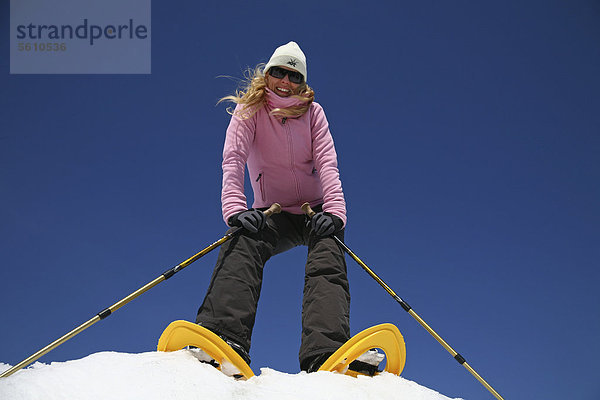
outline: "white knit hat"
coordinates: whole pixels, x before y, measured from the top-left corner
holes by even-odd
[[[272,66],[284,66],[297,71],[301,73],[304,77],[305,83],[307,80],[307,72],[306,57],[296,42],[292,41],[284,45],[280,46],[276,49],[266,65],[264,71],[267,72]]]

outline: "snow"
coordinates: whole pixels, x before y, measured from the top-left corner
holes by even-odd
[[[0,399],[21,400],[39,399],[50,400],[58,399],[99,400],[121,399],[160,400],[167,399],[182,400],[205,399],[259,400],[325,399],[329,400],[366,399],[440,400],[449,398],[409,380],[387,373],[372,377],[362,377],[354,378],[344,375],[326,372],[289,374],[266,368],[261,369],[260,374],[246,381],[238,381],[226,376],[211,366],[201,363],[187,350],[167,353],[151,352],[136,354],[109,352],[96,353],[81,359],[64,362],[53,362],[49,365],[37,362],[30,367],[5,378],[0,378]],[[11,367],[6,364],[0,363],[0,372]]]

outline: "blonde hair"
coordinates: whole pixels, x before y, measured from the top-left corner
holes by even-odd
[[[229,95],[220,99],[217,104],[226,101],[243,105],[237,112],[230,107],[227,108],[227,112],[242,119],[246,119],[250,118],[264,105],[265,101],[267,84],[264,70],[265,64],[260,63],[254,68],[249,68],[245,71],[243,79],[233,95]],[[292,96],[303,101],[305,103],[297,106],[282,108],[277,108],[271,111],[270,114],[282,117],[298,117],[304,114],[309,108],[314,99],[314,90],[308,86],[306,82],[302,82]]]

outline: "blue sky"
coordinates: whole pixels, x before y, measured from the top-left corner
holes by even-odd
[[[1,305],[0,361],[15,364],[222,236],[226,228],[220,216],[221,153],[228,116],[217,100],[235,89],[236,81],[218,76],[240,77],[246,67],[267,61],[274,48],[292,39],[298,42],[308,57],[309,82],[326,112],[335,141],[348,208],[346,243],[506,398],[598,399],[597,361],[600,356],[600,296],[597,290],[600,229],[600,135],[600,6],[596,1],[418,2],[231,2],[188,2],[174,7],[163,2],[152,3],[152,75],[9,75],[9,2],[0,4],[1,52],[6,55],[0,63],[0,301]],[[79,358],[97,351],[141,352],[154,350],[161,331],[173,319],[193,320],[204,295],[217,255],[215,251],[41,359],[44,363]],[[398,325],[407,343],[407,361],[403,376],[453,397],[492,398],[475,379],[348,257],[352,299],[351,324],[353,333],[383,321]],[[254,371],[266,366],[287,372],[297,372],[303,271],[306,249],[298,248],[272,259],[267,266],[251,351]]]

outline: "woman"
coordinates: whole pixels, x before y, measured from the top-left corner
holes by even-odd
[[[330,235],[335,234],[342,239],[346,218],[346,207],[337,165],[337,157],[323,108],[314,100],[314,92],[307,84],[306,56],[294,41],[277,48],[264,68],[259,65],[253,72],[244,88],[222,99],[237,103],[227,130],[223,154],[222,213],[228,226],[243,226],[242,232],[222,246],[205,299],[198,312],[197,323],[222,336],[249,363],[249,348],[261,286],[264,263],[272,256],[300,245],[308,246],[302,316],[302,339],[299,357],[301,369],[309,372],[316,371],[326,358],[349,338],[349,291],[344,253]],[[247,164],[254,194],[254,207],[248,210],[244,189],[244,172]],[[307,201],[317,213],[308,224],[300,206]],[[266,218],[262,211],[276,202],[282,205],[282,212]]]

